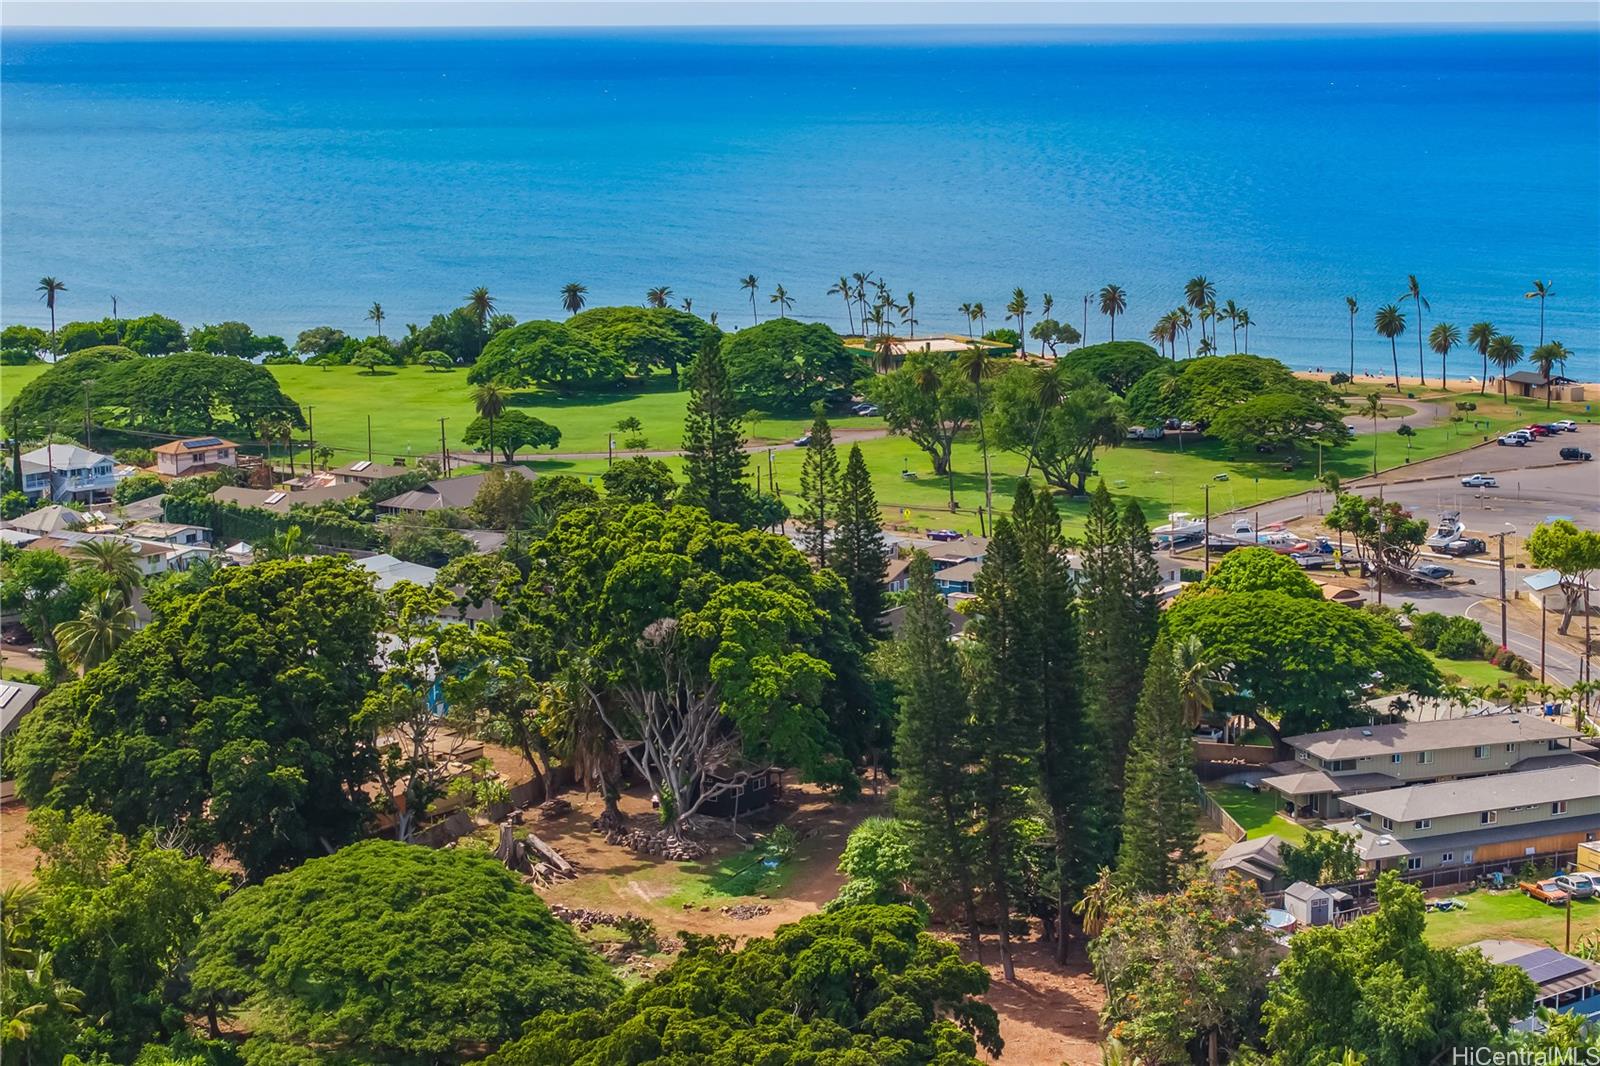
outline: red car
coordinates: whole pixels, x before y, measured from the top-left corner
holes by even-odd
[[[1526,427],[1527,431],[1535,437],[1545,437],[1549,435],[1549,431],[1545,426],[1537,424],[1533,424]]]

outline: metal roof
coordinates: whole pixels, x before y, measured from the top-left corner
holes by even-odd
[[[1570,738],[1579,736],[1576,730],[1549,722],[1538,716],[1523,714],[1485,714],[1458,718],[1345,728],[1286,738],[1284,744],[1324,759],[1350,759],[1490,744]]]
[[[1437,818],[1514,807],[1600,797],[1600,765],[1590,764],[1582,766],[1565,766],[1444,781],[1346,797],[1342,801],[1349,806],[1398,822]]]

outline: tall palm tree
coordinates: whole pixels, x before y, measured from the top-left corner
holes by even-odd
[[[486,332],[488,319],[496,312],[497,308],[494,300],[485,286],[478,286],[472,290],[466,298],[465,308],[471,313],[478,323],[480,332]]]
[[[1373,475],[1376,476],[1378,471],[1378,464],[1377,447],[1379,438],[1377,424],[1383,412],[1382,396],[1375,392],[1369,394],[1360,411],[1361,415],[1373,419]]]
[[[1547,409],[1551,406],[1552,392],[1551,378],[1564,368],[1571,353],[1559,340],[1554,340],[1536,347],[1531,356],[1531,360],[1545,379],[1546,403]]]
[[[740,280],[740,286],[748,292],[752,311],[753,323],[759,323],[756,300],[759,284],[758,277],[752,273],[747,275]]]
[[[916,298],[914,291],[907,291],[905,301],[899,308],[903,324],[907,327],[909,339],[915,337],[915,328],[918,322],[915,316]]]
[[[1234,300],[1228,299],[1220,310],[1214,313],[1214,319],[1219,319],[1229,321],[1233,337],[1233,352],[1238,355],[1238,346],[1237,333],[1239,326],[1239,315],[1240,309]]]
[[[1398,298],[1398,302],[1403,302],[1408,299],[1412,300],[1417,310],[1417,331],[1419,362],[1419,383],[1426,385],[1423,343],[1423,322],[1422,311],[1431,309],[1430,302],[1422,295],[1417,275],[1408,275],[1407,291]]]
[[[1192,634],[1173,646],[1174,663],[1177,673],[1180,699],[1186,724],[1192,728],[1198,726],[1205,714],[1214,709],[1216,697],[1232,694],[1236,689],[1227,679],[1228,667],[1218,663],[1208,655],[1199,638]]]
[[[1490,341],[1487,352],[1487,359],[1498,368],[1502,386],[1502,402],[1508,402],[1506,375],[1512,368],[1522,361],[1524,352],[1522,345],[1518,344],[1510,334],[1496,334]]]
[[[108,589],[86,604],[78,616],[55,626],[53,634],[61,658],[84,673],[109,659],[118,646],[133,632],[136,619],[134,612],[116,589]]]
[[[1544,318],[1545,302],[1548,296],[1553,294],[1553,284],[1549,281],[1534,280],[1532,284],[1532,289],[1524,295],[1526,299],[1538,299],[1540,303],[1540,324],[1539,343],[1542,347],[1544,341]]]
[[[1214,304],[1216,292],[1215,286],[1204,276],[1197,276],[1186,282],[1184,290],[1187,304],[1197,312],[1201,312],[1207,305]],[[1202,340],[1205,338],[1204,324],[1210,316],[1202,314]]]
[[[769,302],[778,306],[780,313],[780,318],[786,317],[787,310],[791,308],[793,302],[783,285],[779,284],[769,298]]]
[[[561,302],[563,307],[569,315],[574,315],[583,309],[586,304],[587,289],[585,285],[578,283],[568,283],[561,289]]]
[[[1100,312],[1108,316],[1110,320],[1110,340],[1115,341],[1115,317],[1126,312],[1126,299],[1124,291],[1116,283],[1103,286],[1098,295]]]
[[[286,559],[310,554],[310,546],[300,525],[296,524],[287,527],[282,532],[271,537],[256,548],[255,554],[258,559]]]
[[[83,569],[104,574],[110,579],[113,587],[126,600],[131,599],[132,590],[141,584],[143,576],[139,566],[137,553],[133,544],[129,541],[111,537],[97,537],[79,544],[71,550],[71,557]]]
[[[670,286],[657,286],[647,290],[646,299],[648,305],[655,308],[663,308],[667,306],[668,301],[672,294]]]
[[[1186,346],[1186,357],[1193,357],[1193,350],[1190,340],[1190,334],[1194,321],[1190,307],[1185,303],[1174,310],[1178,324],[1184,335]]]
[[[1042,319],[1049,319],[1052,315],[1054,304],[1054,299],[1052,294],[1045,292],[1041,298],[1041,315]],[[1044,353],[1045,343],[1044,338],[1041,337],[1041,345],[1040,354],[1042,357]],[[1052,355],[1054,350],[1052,347]]]
[[[873,342],[873,373],[881,372],[886,373],[893,369],[895,360],[903,349],[900,348],[900,339],[887,330],[881,330]],[[881,316],[881,309],[874,309],[877,313]]]
[[[968,327],[968,335],[970,336],[973,330],[974,304],[970,302],[964,302],[959,306],[958,311],[965,317]]]
[[[978,328],[981,333],[986,331],[986,310],[983,302],[977,302],[972,305],[972,314],[979,322]]]
[[[1062,375],[1058,372],[1061,368],[1059,363],[1046,367],[1038,367],[1032,380],[1032,389],[1035,399],[1039,406],[1039,412],[1029,451],[1028,460],[1025,470],[1024,479],[1031,475],[1031,466],[1036,454],[1037,441],[1047,414],[1061,403],[1065,396],[1066,388]]]
[[[1216,354],[1215,345],[1211,339],[1203,335],[1202,340],[1196,348],[1196,355],[1202,357]]]
[[[486,450],[490,464],[495,463],[494,420],[502,414],[505,408],[505,395],[499,386],[493,383],[478,385],[474,394],[474,405],[479,416],[488,419],[488,440]]]
[[[854,319],[853,292],[849,276],[841,275],[836,283],[827,290],[826,295],[839,295],[844,299],[847,309],[847,320],[851,334],[855,333]]]
[[[378,333],[379,339],[383,338],[383,328],[382,324],[386,317],[385,313],[380,303],[375,301],[368,310],[366,314],[366,318],[374,323]]]
[[[1349,375],[1352,381],[1354,380],[1355,363],[1354,350],[1356,316],[1359,310],[1356,296],[1352,295],[1345,296],[1349,317],[1350,345],[1349,343],[1350,360]]]
[[[1160,354],[1165,358],[1166,354],[1165,340],[1166,342],[1165,322],[1159,318],[1150,328],[1147,335],[1148,339],[1157,341]]]
[[[999,369],[987,346],[972,344],[957,357],[957,368],[974,386],[976,390],[978,424],[984,464],[985,484],[985,510],[993,520],[992,483],[986,433],[984,427],[984,402],[983,382],[997,373]]]
[[[852,273],[851,278],[855,286],[854,296],[859,308],[859,317],[864,323],[867,310],[866,288],[872,277],[871,271],[857,271]]]
[[[1244,350],[1247,355],[1249,352],[1249,329],[1253,322],[1250,316],[1248,309],[1240,307],[1236,317],[1236,325],[1244,330]]]
[[[1461,333],[1459,328],[1450,323],[1440,322],[1434,326],[1429,335],[1429,348],[1441,358],[1441,384],[1447,384],[1447,359],[1449,352],[1461,343]]]
[[[1482,359],[1482,365],[1480,377],[1480,395],[1486,393],[1488,358],[1489,349],[1497,333],[1493,323],[1486,321],[1481,321],[1469,327],[1467,334],[1467,343],[1479,352]]]
[[[1392,303],[1379,308],[1374,317],[1374,329],[1380,335],[1391,340],[1391,345],[1395,387],[1397,391],[1401,388],[1398,372],[1397,345],[1397,338],[1406,331],[1406,318],[1397,305]]]
[[[55,316],[57,297],[59,293],[66,291],[66,285],[51,275],[41,278],[36,288],[41,294],[41,300],[46,303],[50,313],[51,323],[51,346],[54,347],[56,329]]]
[[[37,1029],[50,1023],[54,1014],[79,1015],[84,993],[65,979],[57,977],[53,953],[46,951],[38,954],[30,968],[12,968],[5,978],[13,986],[7,990],[7,999],[28,1005],[14,1008],[12,1001],[7,1003],[7,1014],[0,1037],[7,1044],[19,1047],[22,1063],[26,1066],[32,1065],[32,1048]]]
[[[692,313],[692,298],[684,297],[680,304],[685,313]]]
[[[1028,297],[1020,286],[1015,288],[1006,307],[1008,320],[1016,319],[1019,338],[1019,349],[1025,356],[1026,352],[1026,331],[1025,322],[1029,305]],[[1041,345],[1041,356],[1043,350]]]

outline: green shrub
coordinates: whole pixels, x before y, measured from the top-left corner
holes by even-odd
[[[1438,612],[1423,612],[1412,616],[1411,638],[1421,647],[1432,650],[1436,648],[1440,634],[1452,619]]]
[[[1489,648],[1489,643],[1479,622],[1463,617],[1452,617],[1438,632],[1434,649],[1440,657],[1459,660],[1469,660],[1482,659]]]
[[[164,490],[164,482],[156,475],[145,471],[128,477],[117,484],[112,495],[117,504],[124,505],[153,496],[161,494]]]

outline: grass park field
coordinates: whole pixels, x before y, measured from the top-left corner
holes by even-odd
[[[1535,900],[1516,890],[1479,890],[1455,897],[1466,903],[1466,910],[1430,913],[1426,919],[1425,936],[1434,946],[1459,947],[1484,939],[1514,939],[1542,943],[1561,950],[1565,945],[1567,916],[1564,910]],[[1574,901],[1571,917],[1572,942],[1575,946],[1585,934],[1600,933],[1600,901],[1590,899]]]
[[[1202,512],[1208,485],[1213,512],[1239,508],[1315,487],[1320,465],[1349,480],[1370,472],[1375,441],[1380,469],[1463,450],[1506,428],[1543,415],[1543,403],[1474,395],[1476,427],[1443,421],[1417,428],[1408,450],[1394,432],[1398,422],[1358,436],[1347,446],[1309,455],[1292,470],[1283,470],[1280,456],[1236,456],[1228,446],[1216,440],[1130,443],[1098,453],[1095,472],[1117,493],[1138,498],[1154,526],[1170,511]],[[441,417],[448,447],[463,450],[462,433],[475,417],[465,370],[438,372],[407,366],[369,374],[354,367],[321,368],[287,365],[270,368],[288,394],[310,414],[318,444],[333,447],[335,465],[367,457],[369,418],[373,459],[438,455]],[[953,480],[935,476],[925,455],[905,438],[886,436],[880,419],[846,416],[832,422],[844,448],[858,442],[871,468],[878,497],[891,524],[917,529],[946,527],[977,532],[984,493],[983,458],[975,436],[956,445]],[[663,377],[613,392],[562,394],[532,390],[512,395],[512,406],[560,427],[563,441],[549,459],[530,452],[520,457],[540,471],[596,478],[605,469],[607,440],[619,419],[638,417],[650,451],[672,452],[679,446],[687,396]],[[752,468],[769,469],[781,494],[797,491],[803,453],[788,444],[810,424],[808,416],[792,414],[748,417],[745,429],[752,443],[773,448],[752,457]],[[1003,507],[1026,464],[1024,456],[994,450],[990,462],[996,504]],[[42,366],[0,368],[0,401],[43,371]],[[1062,512],[1069,533],[1081,529],[1085,500],[1062,498]],[[1412,414],[1418,402],[1464,397],[1429,388],[1394,404]],[[952,483],[958,510],[949,509]]]

